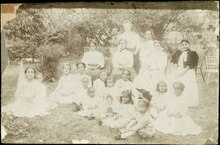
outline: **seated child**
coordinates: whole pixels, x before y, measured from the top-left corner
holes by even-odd
[[[72,103],[74,98],[75,89],[73,88],[75,88],[73,83],[71,82],[73,82],[73,78],[71,72],[71,68],[70,64],[66,63],[63,66],[63,76],[61,77],[55,90],[50,96],[51,97],[55,98],[55,100],[57,103],[64,104]]]
[[[119,139],[124,139],[131,135],[135,134],[136,133],[141,136],[141,137],[146,139],[147,138],[151,138],[155,133],[155,129],[153,125],[153,119],[149,113],[148,111],[150,102],[148,100],[142,99],[140,101],[139,99],[138,105],[135,111],[135,115],[125,126],[120,129],[121,132],[122,133],[114,138]]]
[[[107,119],[104,121],[103,122],[103,126],[110,126],[112,128],[119,128],[123,126],[130,120],[134,113],[134,109],[132,97],[132,94],[130,90],[126,90],[122,91],[122,94],[120,98],[120,103],[116,109],[118,110],[114,111],[117,113],[114,117]]]
[[[179,81],[173,83],[174,94],[170,100],[167,105],[167,110],[160,113],[160,114],[154,123],[155,125],[156,130],[160,131],[164,133],[169,134],[169,133],[173,135],[180,135],[184,136],[189,134],[196,135],[197,135],[202,132],[201,128],[195,124],[188,114],[188,109],[186,97],[184,97],[183,90],[184,92],[184,87],[185,87],[183,83]]]
[[[109,76],[108,78],[107,76],[106,82],[106,86],[104,90],[104,98],[105,98],[110,95],[111,96],[113,97],[114,102],[118,102],[119,104],[119,98],[116,94],[115,89],[113,82],[113,78]]]
[[[166,82],[162,81],[160,81],[157,85],[156,89],[156,93],[153,95],[150,105],[150,114],[155,118],[157,118],[160,113],[166,109],[166,104],[168,103],[166,103],[168,99],[167,94],[167,86]]]
[[[119,79],[115,82],[114,86],[116,90],[117,96],[120,96],[122,92],[122,91],[127,90],[131,90],[132,94],[132,98],[135,104],[138,102],[138,97],[139,93],[136,88],[134,84],[129,80],[131,74],[130,70],[124,69],[123,71],[122,69],[122,74],[121,79]]]
[[[104,101],[100,106],[101,110],[100,111],[100,118],[103,120],[107,118],[109,118],[113,117],[116,113],[115,111],[117,106],[115,101],[111,95],[108,95],[107,98],[106,96]]]
[[[95,89],[93,87],[89,87],[87,90],[87,96],[83,98],[82,105],[82,111],[79,111],[78,114],[82,116],[87,117],[90,119],[94,118],[99,117],[99,112],[98,108],[99,110],[98,105],[99,105],[101,101],[99,100],[101,100],[99,96],[98,98],[95,93]]]
[[[99,79],[96,79],[93,83],[93,87],[94,87],[96,91],[96,95],[100,97],[103,97],[104,95],[104,89],[106,85],[107,72],[103,70],[102,70],[99,75]],[[104,101],[104,98],[103,99]]]

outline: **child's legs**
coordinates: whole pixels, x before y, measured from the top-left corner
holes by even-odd
[[[144,127],[146,128],[139,129],[137,132],[137,134],[141,136],[143,138],[151,138],[155,133],[155,129],[151,127],[152,128],[148,127]]]
[[[122,139],[123,138],[127,138],[127,137],[132,135],[136,133],[133,131],[128,131],[121,134]]]

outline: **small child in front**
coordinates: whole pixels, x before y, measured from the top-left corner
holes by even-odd
[[[82,104],[82,108],[83,110],[78,112],[78,114],[82,116],[87,117],[90,119],[92,119],[98,117],[99,117],[99,113],[98,106],[100,103],[100,98],[96,96],[95,91],[96,90],[92,87],[89,87],[87,90],[87,96],[83,99]]]
[[[140,99],[142,100],[139,100],[138,105],[135,111],[135,115],[124,127],[120,129],[121,133],[121,134],[114,137],[117,139],[126,139],[127,137],[136,133],[142,137],[143,138],[151,138],[155,133],[155,129],[153,125],[153,119],[149,113],[148,111],[149,109],[150,102],[144,99]]]

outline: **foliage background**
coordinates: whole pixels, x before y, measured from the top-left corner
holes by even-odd
[[[70,54],[77,58],[81,57],[85,49],[91,40],[95,40],[100,48],[110,47],[114,47],[115,45],[111,43],[115,36],[123,32],[122,24],[124,20],[130,20],[133,25],[132,29],[136,32],[144,39],[144,33],[147,28],[151,28],[154,33],[154,39],[160,40],[168,52],[171,53],[176,50],[178,42],[183,38],[189,39],[194,44],[202,43],[204,49],[209,43],[216,41],[216,36],[215,32],[217,28],[219,15],[217,11],[205,10],[170,10],[166,9],[156,10],[134,9],[85,9],[77,8],[71,9],[49,8],[45,9],[23,8],[19,8],[17,12],[17,17],[5,25],[4,30],[7,39],[6,43],[9,51],[9,57],[10,61],[19,61],[24,58],[40,59],[40,70],[43,74],[46,80],[57,77],[57,73],[55,73],[59,64],[59,59],[67,57]],[[105,56],[109,56],[107,49],[101,49]],[[172,32],[177,32],[173,38],[169,36]]]

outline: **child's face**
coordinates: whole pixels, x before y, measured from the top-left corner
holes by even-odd
[[[81,63],[80,65],[79,63],[78,68],[79,73],[84,73],[85,69],[85,68]]]
[[[66,65],[63,67],[63,72],[65,75],[70,73],[70,66]]]
[[[36,79],[40,81],[41,83],[43,79],[43,78],[41,74],[37,74],[36,77]]]
[[[148,107],[144,105],[144,104],[139,102],[137,108],[138,112],[143,113],[145,113],[148,109]]]
[[[175,95],[179,97],[179,95],[180,97],[183,91],[183,89],[179,87],[177,87],[173,90],[175,91]]]
[[[26,76],[28,80],[29,80],[33,79],[35,74],[33,69],[29,68],[26,72]]]
[[[113,81],[111,80],[107,80],[107,85],[108,87],[112,87],[113,85]]]
[[[158,87],[159,87],[160,94],[161,93],[165,93],[167,89],[167,85],[163,83],[160,83]]]
[[[123,91],[125,92],[122,92],[122,97],[121,99],[122,101],[121,100],[122,104],[125,104],[129,102],[130,98],[127,92]]]
[[[107,73],[106,72],[102,72],[100,75],[100,79],[103,81],[105,81],[107,77]]]
[[[130,75],[128,71],[124,71],[122,74],[122,78],[125,82],[126,81],[129,79]]]
[[[88,88],[89,82],[89,80],[87,79],[83,79],[82,82],[83,88],[86,88],[84,89]]]
[[[111,98],[109,96],[106,101],[107,101],[107,103],[111,104],[112,102]]]

